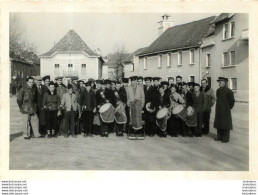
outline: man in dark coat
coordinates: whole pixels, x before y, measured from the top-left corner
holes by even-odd
[[[230,134],[230,130],[233,129],[231,113],[231,109],[233,108],[235,101],[233,91],[229,89],[226,85],[226,83],[228,79],[223,77],[219,77],[217,81],[219,82],[219,88],[216,92],[216,98],[217,96],[216,104],[215,117],[214,126],[217,130],[217,136],[216,141],[221,141],[224,143],[229,142]]]

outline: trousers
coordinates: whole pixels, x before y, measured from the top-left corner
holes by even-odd
[[[230,138],[230,130],[228,129],[217,129],[217,139],[222,141],[223,142],[228,142]]]
[[[203,125],[202,130],[202,134],[208,134],[209,133],[209,129],[210,117],[210,112],[204,111],[203,112],[203,122],[202,120]]]
[[[93,125],[93,121],[94,115],[92,111],[83,111],[82,115],[83,125],[84,133],[87,134],[92,134],[93,132],[93,128],[92,130]]]
[[[69,135],[69,131],[72,135],[75,135],[75,113],[72,109],[71,111],[65,111],[65,115],[66,129],[66,135]]]
[[[29,137],[31,136],[30,127],[29,129],[30,125],[32,127],[32,131],[34,135],[34,137],[38,137],[40,136],[39,131],[39,120],[37,115],[36,114],[32,115],[26,114],[22,114],[22,120],[23,136],[25,137]]]

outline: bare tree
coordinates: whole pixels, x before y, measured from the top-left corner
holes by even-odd
[[[122,63],[123,61],[126,57],[125,49],[125,45],[123,44],[116,44],[114,47],[114,53],[112,57],[113,58],[112,61],[114,67],[114,71],[112,73],[112,77],[113,77],[112,79],[119,81],[123,76],[123,65]]]

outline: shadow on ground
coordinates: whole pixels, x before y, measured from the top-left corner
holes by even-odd
[[[17,138],[22,136],[23,134],[23,133],[21,130],[20,132],[16,133],[10,135],[10,142]]]

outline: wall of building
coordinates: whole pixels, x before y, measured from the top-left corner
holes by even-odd
[[[140,57],[139,60],[139,64],[136,63],[136,68],[138,71],[137,75],[142,75],[143,77],[150,76],[152,77],[157,76],[162,78],[162,80],[167,80],[168,77],[174,77],[174,78],[179,75],[183,77],[183,81],[187,82],[190,81],[190,76],[194,76],[196,82],[199,82],[200,78],[200,63],[199,59],[200,55],[200,49],[195,47],[194,52],[194,64],[190,64],[190,50],[183,50],[182,53],[182,65],[178,65],[178,52],[171,52],[171,64],[172,65],[168,66],[168,53],[166,53],[162,54],[162,66],[158,67],[159,62],[158,59],[158,55],[148,56],[147,57],[147,69],[144,69],[144,57]]]
[[[202,74],[204,78],[211,77],[211,87],[216,90],[218,88],[217,77],[222,76],[229,79],[228,87],[232,89],[231,78],[237,78],[237,90],[233,92],[235,92],[235,99],[239,101],[249,101],[249,62],[248,58],[249,48],[248,40],[243,40],[241,39],[243,31],[244,30],[248,29],[248,14],[235,14],[230,20],[226,22],[222,22],[216,25],[215,34],[212,38],[216,45],[202,49],[201,59],[202,69]],[[223,40],[223,24],[227,23],[235,21],[235,37],[227,40]],[[222,64],[223,53],[231,51],[235,51],[235,56],[236,66],[223,67]],[[206,67],[206,54],[211,54],[211,68]]]
[[[131,62],[132,63],[128,63],[124,64],[124,76],[125,78],[129,78],[129,77],[137,75],[137,72],[134,67],[134,71],[132,71],[132,66],[133,66],[135,65]]]
[[[102,68],[102,79],[108,79],[108,66],[107,65],[103,65]]]
[[[50,58],[42,58],[40,59],[41,67],[41,76],[50,75],[52,80],[53,79],[57,76],[66,76],[66,75],[68,71],[68,64],[73,64],[73,66],[71,70],[74,75],[74,76],[78,76],[80,79],[84,79],[84,80],[89,78],[98,79],[100,74],[99,72],[100,64],[99,59],[95,57],[91,58],[81,53],[76,53],[78,54],[57,54]],[[86,70],[85,74],[82,73],[82,64],[86,64]],[[59,64],[59,70],[57,73],[55,70],[55,64]]]

